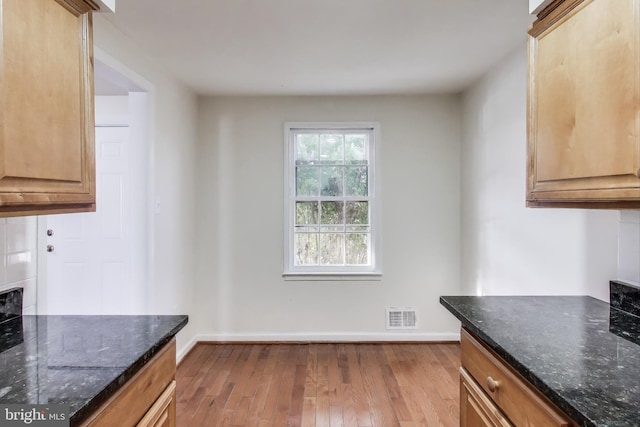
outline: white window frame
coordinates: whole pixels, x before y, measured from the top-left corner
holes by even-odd
[[[381,186],[379,158],[380,146],[380,126],[378,122],[285,122],[284,127],[284,150],[285,154],[284,183],[284,266],[283,277],[287,280],[380,280],[382,275],[381,248],[380,193]],[[296,266],[294,260],[295,194],[295,155],[293,133],[300,130],[308,131],[315,130],[366,130],[374,135],[370,142],[369,185],[370,221],[371,232],[370,243],[370,265],[362,266]]]

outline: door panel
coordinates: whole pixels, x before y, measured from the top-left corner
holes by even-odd
[[[53,252],[47,252],[47,310],[49,314],[129,314],[133,312],[132,299],[126,296],[131,286],[131,236],[127,225],[130,221],[131,206],[130,187],[130,153],[129,128],[125,126],[96,128],[96,182],[98,190],[96,212],[60,215],[52,215],[47,218],[48,229],[53,230],[53,235],[47,238],[47,243],[54,246]]]

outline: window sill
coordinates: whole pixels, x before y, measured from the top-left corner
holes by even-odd
[[[382,280],[382,273],[378,272],[362,272],[356,273],[334,272],[309,272],[305,273],[299,272],[286,272],[282,274],[285,281],[378,281]]]

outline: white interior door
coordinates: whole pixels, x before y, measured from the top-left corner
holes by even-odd
[[[131,278],[131,176],[129,126],[124,126],[96,127],[96,169],[97,211],[92,213],[53,215],[47,217],[47,273],[47,313],[52,314],[130,314],[134,312]]]

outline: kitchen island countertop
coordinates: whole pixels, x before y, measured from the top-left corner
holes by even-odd
[[[442,296],[440,302],[459,319],[466,328],[478,337],[551,401],[581,426],[634,427],[640,425],[640,336],[640,318],[612,307],[608,303],[586,296],[535,296],[527,297],[493,296],[476,297],[468,296]]]
[[[97,409],[138,371],[188,323],[188,317],[183,315],[169,316],[39,316],[18,317],[0,324],[0,404],[59,404],[69,406],[70,425],[77,425]]]

